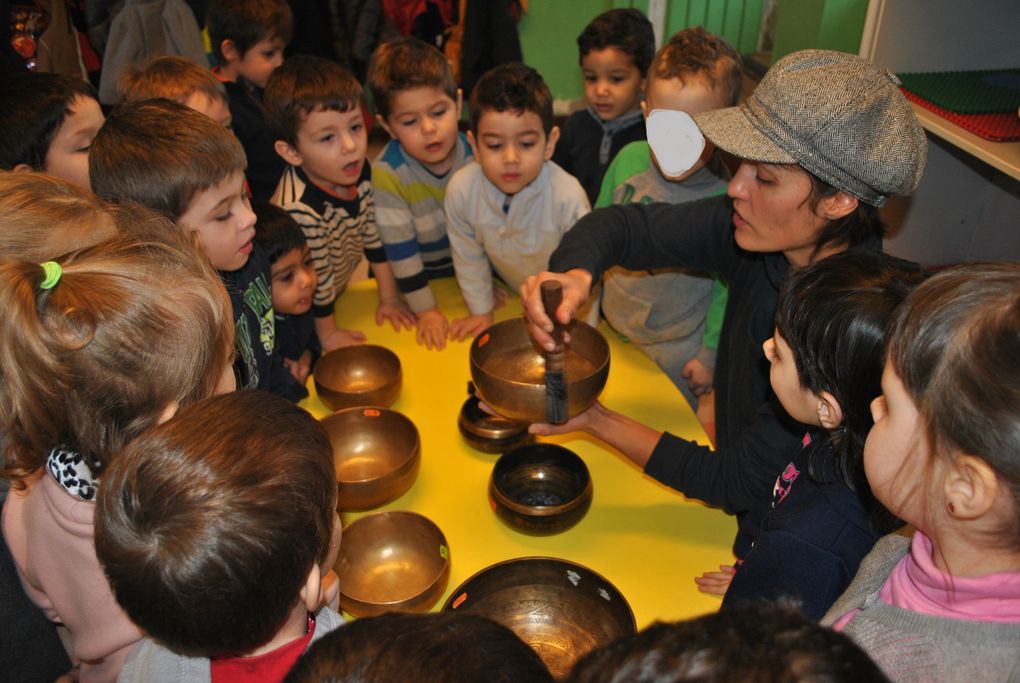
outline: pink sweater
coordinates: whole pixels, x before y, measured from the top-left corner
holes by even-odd
[[[54,621],[66,625],[70,636],[72,662],[81,665],[80,683],[111,682],[115,680],[129,651],[143,635],[118,606],[95,554],[93,524],[96,505],[71,496],[47,473],[42,472],[25,491],[11,490],[3,507],[3,533],[27,595]]]

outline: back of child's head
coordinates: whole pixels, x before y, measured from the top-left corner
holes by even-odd
[[[522,63],[517,62],[500,65],[487,71],[477,82],[471,94],[469,106],[472,131],[477,135],[479,119],[485,112],[509,112],[520,115],[529,112],[536,114],[541,120],[544,132],[548,136],[553,126],[553,99],[550,91],[542,77],[536,70]]]
[[[640,73],[646,74],[655,52],[655,39],[653,27],[648,18],[639,10],[631,8],[616,8],[600,14],[587,25],[577,39],[580,60],[591,52],[614,48],[629,56]]]
[[[171,55],[162,55],[153,58],[144,63],[128,65],[121,73],[118,84],[123,100],[127,102],[159,98],[169,99],[185,105],[191,97],[197,94],[203,96],[211,101],[216,100],[227,103],[229,98],[223,85],[210,70],[183,56]]]
[[[847,636],[812,622],[790,605],[763,602],[749,602],[694,619],[673,623],[657,622],[639,632],[592,651],[576,663],[567,681],[571,683],[793,683],[880,683],[888,680],[868,655]]]
[[[678,79],[682,81],[687,77],[700,76],[706,79],[713,89],[717,91],[724,106],[736,106],[739,97],[742,80],[742,59],[725,39],[708,32],[699,26],[682,30],[675,34],[658,50],[648,70],[648,77],[665,80]]]
[[[117,232],[117,223],[112,207],[92,193],[52,176],[40,173],[27,172],[23,173],[0,173],[0,256],[38,262],[50,260],[69,252],[89,246],[114,236]]]
[[[791,274],[781,288],[776,316],[776,328],[792,351],[801,387],[815,394],[828,392],[836,399],[842,412],[842,421],[832,438],[838,472],[842,479],[858,493],[867,494],[869,490],[864,476],[862,459],[864,442],[873,424],[870,403],[881,394],[881,381],[887,336],[896,308],[928,274],[920,265],[878,252],[865,250],[849,250],[818,261]]]
[[[155,423],[169,406],[186,404],[212,394],[229,367],[234,339],[230,302],[220,280],[198,248],[179,234],[163,219],[140,207],[121,207],[124,221],[133,213],[133,224],[161,224],[139,232],[166,234],[164,239],[115,238],[59,257],[43,266],[37,261],[0,257],[0,432],[6,436],[5,475],[18,482],[42,465],[49,450],[64,445],[82,454],[94,475],[100,477],[110,458],[143,429]]]
[[[96,550],[119,604],[136,624],[151,637],[180,654],[208,657],[236,656],[249,653],[270,641],[291,614],[313,567],[327,558],[334,521],[337,490],[331,444],[322,426],[311,415],[286,400],[264,392],[244,391],[218,396],[183,408],[174,418],[143,433],[123,450],[104,476],[96,510]]]
[[[255,241],[265,252],[271,264],[276,262],[279,258],[294,249],[301,249],[308,243],[301,228],[286,210],[267,202],[252,202],[252,209],[257,217],[256,226]]]
[[[390,115],[393,97],[400,92],[416,88],[434,88],[443,92],[453,100],[457,99],[457,83],[448,59],[435,47],[414,37],[401,37],[383,43],[373,53],[367,75],[368,88],[378,114],[385,120]]]
[[[415,614],[393,612],[352,622],[326,635],[315,643],[298,661],[285,679],[286,683],[388,683],[399,680],[408,683],[457,683],[484,680],[488,683],[551,683],[553,678],[537,654],[508,628],[482,616],[455,612]]]
[[[136,201],[176,221],[189,207],[196,194],[221,182],[234,173],[243,172],[246,167],[245,152],[232,133],[208,117],[182,104],[163,99],[124,103],[112,112],[96,137],[89,158],[90,176],[95,194],[112,201]]]
[[[915,290],[897,312],[889,340],[888,359],[918,410],[921,423],[935,457],[947,458],[956,454],[975,455],[988,463],[1007,487],[1020,511],[1020,262],[991,262],[962,265],[939,272]],[[1015,517],[1006,537],[1013,547],[1020,546],[1020,515]]]
[[[75,101],[80,98],[90,98],[98,101],[97,93],[93,87],[81,79],[54,73],[24,72],[5,76],[0,80],[0,101],[4,102],[0,110],[0,169],[9,171],[22,164],[39,171],[46,171],[46,157],[52,141],[59,128],[69,114]]]
[[[241,58],[257,43],[263,40],[280,40],[285,44],[290,42],[293,30],[293,17],[289,4],[283,0],[211,0],[208,5],[206,17],[206,24],[214,57],[220,62],[226,61],[221,49],[223,41],[228,40],[232,42]]]
[[[334,62],[319,57],[300,55],[288,59],[272,73],[266,86],[263,103],[270,132],[276,140],[283,140],[292,146],[296,145],[298,132],[303,121],[313,112],[323,110],[346,112],[360,106],[364,90],[353,74]]]

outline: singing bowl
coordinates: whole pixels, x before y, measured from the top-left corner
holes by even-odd
[[[525,557],[495,564],[476,573],[452,592],[443,609],[478,614],[492,619],[508,627],[533,648],[557,679],[565,678],[576,660],[594,648],[635,632],[636,626],[633,613],[625,598],[608,580],[582,565],[560,559],[544,557]]]
[[[527,432],[528,427],[527,423],[510,420],[504,417],[487,413],[479,407],[479,399],[472,395],[464,403],[458,417],[458,427],[465,441],[476,450],[492,454],[501,454],[533,441],[534,437]],[[474,390],[472,385],[470,392]]]
[[[399,358],[390,350],[377,345],[359,344],[336,349],[323,355],[315,364],[313,377],[317,393],[322,402],[333,410],[362,406],[390,407],[399,396],[402,380],[402,372]]]
[[[450,567],[448,544],[441,530],[429,519],[419,514],[406,511],[387,511],[367,515],[353,522],[343,529],[339,554],[334,567],[339,580],[341,607],[350,614],[359,617],[376,615],[389,611],[426,612],[439,600],[446,588]]]
[[[418,430],[410,419],[398,412],[386,408],[360,407],[336,412],[321,421],[329,436],[333,450],[338,487],[338,510],[343,511],[355,511],[371,509],[392,501],[407,491],[415,481],[420,467],[420,440]]]
[[[541,443],[522,446],[503,454],[494,466],[489,483],[489,497],[491,506],[501,520],[509,526],[525,533],[536,535],[551,535],[571,528],[584,517],[591,505],[593,488],[588,469],[582,459],[571,451],[558,445]]]
[[[531,340],[525,319],[519,318],[495,323],[474,339],[470,352],[471,376],[481,398],[497,412],[509,419],[531,423],[547,422],[544,351]],[[575,320],[567,328],[570,340],[564,357],[568,418],[578,415],[594,403],[605,386],[609,370],[609,346],[601,333],[583,321]]]

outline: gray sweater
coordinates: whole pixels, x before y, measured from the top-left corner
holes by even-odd
[[[910,550],[910,538],[896,533],[881,539],[864,559],[854,580],[821,621],[822,625],[831,625],[853,609],[861,610],[842,630],[859,644],[879,665],[891,680],[897,682],[928,681],[974,683],[1005,681],[1020,681],[1020,623],[997,623],[950,619],[921,614],[886,604],[879,597],[879,591],[895,566]]]
[[[138,643],[129,655],[117,679],[118,683],[211,683],[210,659],[206,658],[179,655],[150,639],[146,638]],[[327,606],[316,612],[316,624],[309,646],[323,636],[345,623],[342,616]]]

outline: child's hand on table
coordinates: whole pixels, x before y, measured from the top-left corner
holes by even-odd
[[[445,316],[437,309],[433,308],[418,314],[416,338],[419,345],[424,345],[429,349],[442,350],[445,346],[449,325]]]
[[[376,312],[375,320],[377,325],[383,325],[385,320],[389,320],[395,331],[399,331],[405,327],[409,330],[413,329],[415,325],[415,318],[414,314],[404,301],[398,297],[394,299],[381,299]]]
[[[310,372],[311,361],[312,355],[310,350],[306,350],[298,360],[294,360],[286,358],[283,359],[283,364],[291,373],[300,384],[304,385]]]
[[[687,362],[684,366],[681,374],[687,382],[688,387],[695,396],[702,396],[712,391],[714,375],[713,369],[708,367],[701,361],[695,358]]]
[[[719,565],[719,571],[704,572],[701,576],[694,579],[699,592],[716,595],[721,597],[725,595],[736,571],[735,567],[730,565]]]
[[[341,347],[364,343],[366,339],[365,335],[359,331],[353,330],[335,329],[324,338],[320,340],[323,352],[327,352]]]
[[[472,338],[493,324],[493,314],[491,312],[484,314],[472,315],[452,321],[450,329],[450,338],[456,341],[460,341]]]

